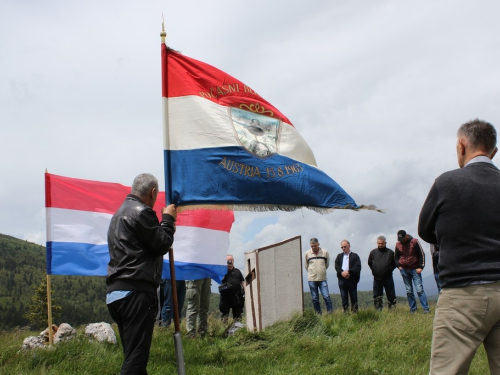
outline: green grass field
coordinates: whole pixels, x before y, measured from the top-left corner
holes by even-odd
[[[241,328],[235,335],[227,337],[227,331],[231,322],[224,324],[214,317],[210,318],[208,335],[202,339],[188,339],[185,335],[185,327],[182,327],[184,354],[187,374],[358,374],[362,375],[373,374],[428,374],[429,366],[433,314],[409,314],[406,306],[400,306],[397,310],[378,312],[370,308],[361,310],[355,315],[345,315],[337,309],[333,314],[320,317],[307,308],[303,316],[296,316],[289,321],[278,323],[259,333],[251,333]],[[40,332],[2,332],[0,340],[0,374],[119,374],[122,358],[121,345],[92,343],[85,337],[81,326],[77,339],[59,344],[51,348],[25,352],[20,351],[23,339]],[[155,329],[148,368],[149,374],[176,374],[176,367],[172,335],[173,329]],[[482,375],[489,373],[485,352],[481,346],[473,362],[470,374]]]

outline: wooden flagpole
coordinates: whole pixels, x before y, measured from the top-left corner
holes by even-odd
[[[49,345],[53,345],[53,340],[52,321],[52,316],[51,295],[51,281],[50,276],[51,275],[47,274],[47,301],[48,317],[48,321],[49,341]]]
[[[49,342],[49,346],[53,344],[52,320],[52,316],[51,295],[51,281],[50,276],[47,272],[46,282],[47,286],[47,299],[48,321]],[[48,239],[48,223],[46,222],[46,233]],[[44,174],[48,174],[48,170],[46,169]],[[47,213],[46,215],[46,220],[47,222]]]
[[[169,251],[170,276],[173,307],[174,319],[174,325],[175,331],[173,335],[175,352],[176,357],[177,371],[178,375],[186,375],[183,352],[182,339],[180,329],[176,283],[173,246]],[[172,203],[172,194],[170,168],[170,159],[168,156],[165,161],[168,164],[165,166],[166,194],[166,204],[167,206]],[[167,66],[167,56],[162,57],[162,90],[167,90],[168,86],[167,79],[168,79]],[[163,108],[164,134],[164,140],[166,147],[169,143],[168,124],[168,107]],[[165,43],[166,35],[164,24],[163,15],[162,16],[162,31],[160,32],[162,48]],[[165,98],[164,101],[163,106],[168,106],[168,102]],[[164,96],[168,99],[168,93]],[[166,149],[168,153],[169,148]]]

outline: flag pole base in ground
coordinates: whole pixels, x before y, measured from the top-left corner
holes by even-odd
[[[175,353],[176,357],[177,369],[177,374],[180,375],[184,375],[186,374],[185,370],[185,366],[183,353],[182,338],[180,332],[176,332],[173,334]]]

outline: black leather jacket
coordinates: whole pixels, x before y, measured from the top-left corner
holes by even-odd
[[[108,263],[106,283],[108,292],[117,290],[150,292],[155,293],[161,279],[163,264],[163,257],[173,244],[173,235],[175,231],[175,219],[170,215],[164,213],[160,224],[154,210],[143,203],[139,197],[129,194],[117,212],[113,215],[108,232],[108,245],[110,257],[110,262]]]

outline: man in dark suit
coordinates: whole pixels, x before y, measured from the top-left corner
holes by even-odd
[[[419,219],[419,235],[424,241],[439,245],[439,274],[442,284],[442,290],[438,301],[434,322],[431,358],[430,374],[466,374],[477,349],[483,342],[487,354],[491,373],[500,375],[500,171],[491,161],[497,151],[497,136],[495,128],[489,123],[477,119],[461,125],[457,134],[457,156],[460,169],[447,172],[436,179],[422,208]]]
[[[352,312],[356,313],[358,309],[357,286],[360,279],[361,263],[360,259],[358,255],[350,251],[350,242],[344,239],[341,243],[342,252],[337,255],[335,262],[335,267],[337,274],[339,286],[344,312],[347,312],[349,308],[349,303],[348,296],[350,299]]]

